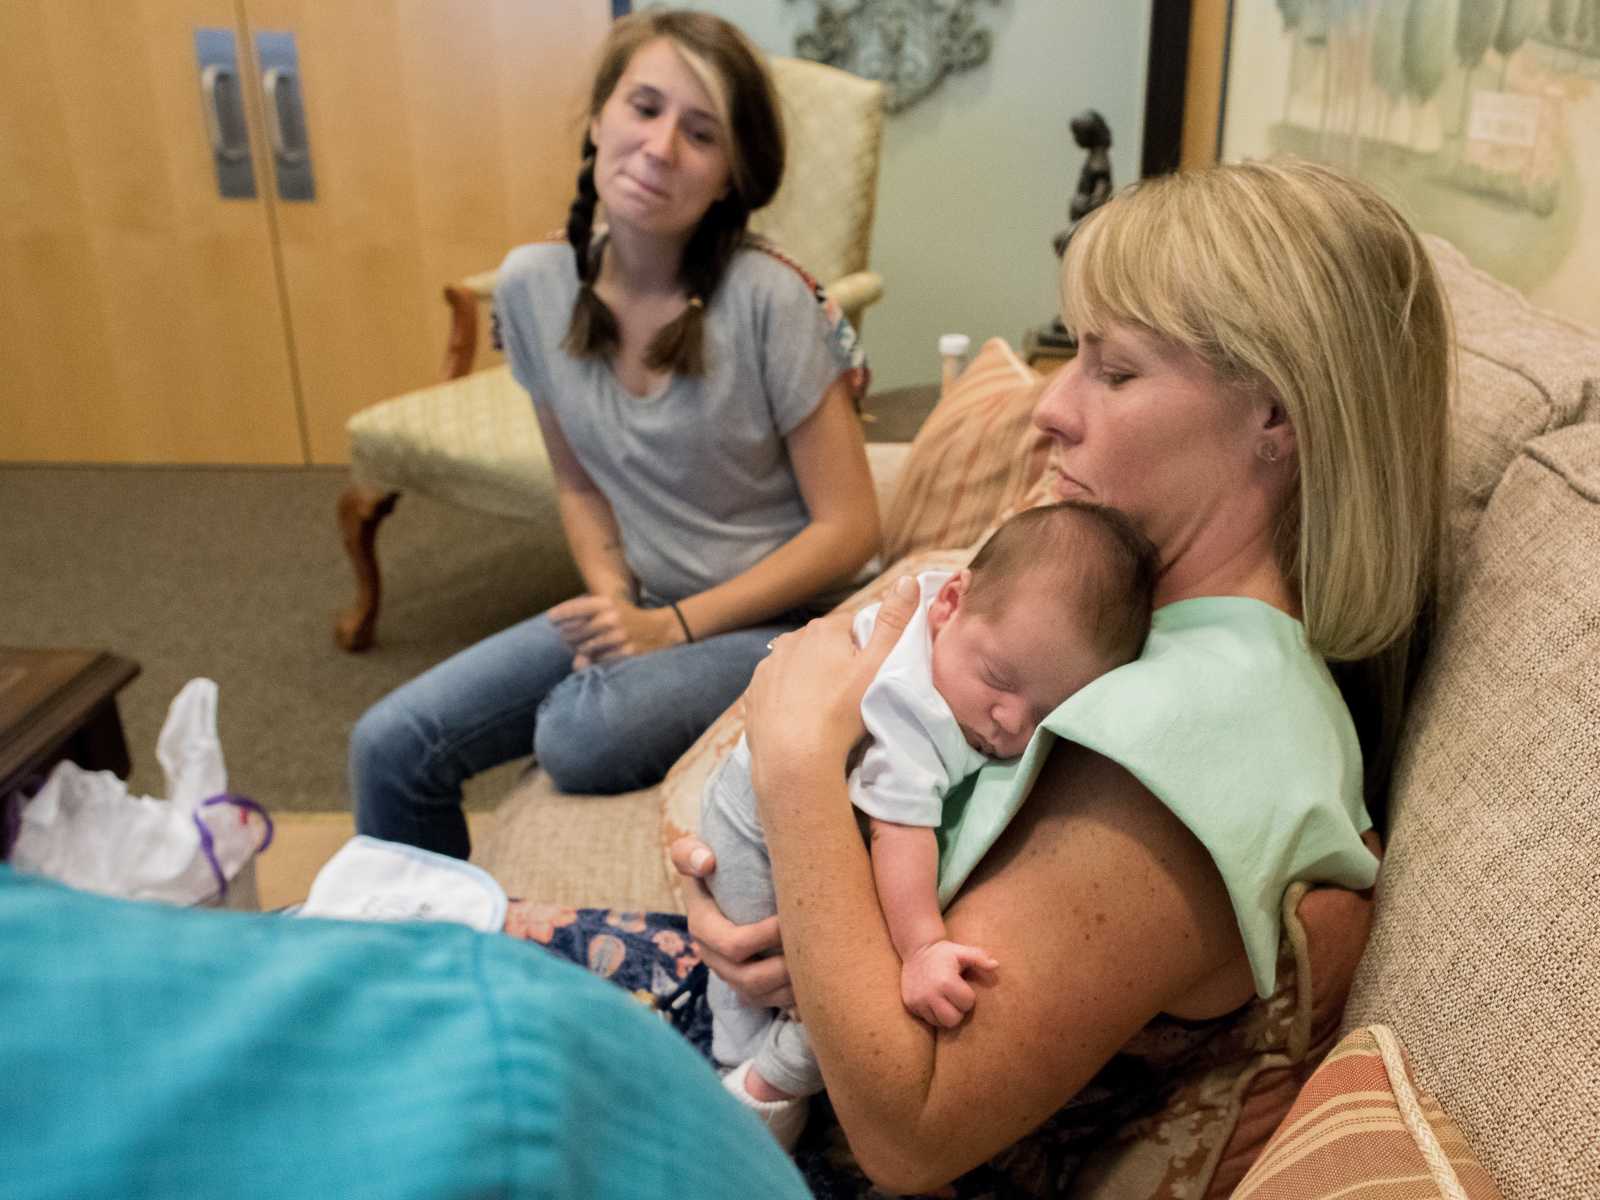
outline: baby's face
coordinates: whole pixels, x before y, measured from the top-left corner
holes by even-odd
[[[1104,663],[1083,632],[1083,623],[1059,592],[1024,580],[1009,589],[996,609],[979,613],[962,603],[963,585],[958,577],[946,584],[929,611],[933,635],[932,672],[934,685],[949,706],[970,746],[993,758],[1011,758],[1023,752],[1040,720],[1078,689],[1105,671]]]

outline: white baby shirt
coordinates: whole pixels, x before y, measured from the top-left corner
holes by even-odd
[[[934,570],[916,576],[920,591],[918,607],[863,696],[862,715],[871,739],[848,783],[852,804],[872,817],[900,824],[938,828],[941,822],[943,797],[949,790],[990,760],[967,743],[951,710],[934,686],[931,667],[932,636],[928,621],[928,607],[952,572]],[[856,615],[852,629],[858,645],[864,644],[873,627],[880,604],[870,605]]]

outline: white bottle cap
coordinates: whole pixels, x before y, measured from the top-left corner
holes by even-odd
[[[961,333],[950,333],[939,336],[939,353],[941,357],[956,356],[964,356],[970,349],[971,340],[968,335]]]

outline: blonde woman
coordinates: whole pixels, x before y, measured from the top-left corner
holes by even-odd
[[[1441,581],[1451,341],[1442,292],[1414,231],[1367,186],[1313,164],[1230,165],[1145,182],[1120,194],[1079,227],[1063,263],[1064,316],[1082,349],[1043,394],[1035,421],[1054,438],[1059,494],[1120,508],[1161,551],[1154,622],[1144,655],[1083,689],[1046,719],[1032,749],[1043,769],[977,777],[1017,811],[988,853],[946,914],[949,937],[984,947],[1006,966],[995,981],[976,980],[977,1006],[959,1031],[937,1031],[906,1015],[897,995],[898,961],[874,897],[870,865],[845,794],[845,759],[861,734],[860,695],[904,620],[909,600],[890,598],[869,647],[855,653],[843,622],[830,619],[779,640],[746,695],[752,769],[778,897],[778,917],[758,926],[732,927],[697,887],[688,920],[709,966],[753,1003],[796,1005],[809,1031],[834,1110],[865,1177],[894,1192],[1062,1189],[1103,1130],[1172,1082],[1151,1046],[1200,1048],[1253,998],[1274,992],[1281,895],[1296,879],[1368,887],[1377,862],[1362,840],[1380,803],[1407,676]],[[828,1195],[864,1193],[867,1180],[807,1149],[801,1142],[801,1166]],[[703,878],[716,867],[703,845],[687,838],[674,849],[680,871]],[[995,1157],[1025,1139],[1030,1153]]]

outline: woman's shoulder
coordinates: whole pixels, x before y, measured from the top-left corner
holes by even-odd
[[[1302,622],[1270,604],[1246,597],[1217,596],[1195,598],[1161,606],[1152,615],[1150,636],[1136,664],[1151,672],[1203,670],[1209,674],[1235,677],[1247,694],[1251,680],[1281,680],[1286,677],[1319,688],[1325,680],[1332,685],[1320,656],[1311,648]]]
[[[801,359],[812,358],[811,370],[802,372],[808,413],[817,396],[811,390],[817,370],[828,374],[827,384],[841,372],[850,372],[850,383],[859,403],[870,379],[864,350],[843,310],[806,268],[773,243],[749,234],[731,262],[715,305],[723,322],[749,323],[746,331],[771,347],[774,338],[787,344]]]
[[[1137,661],[1107,674],[1081,690],[1046,719],[1044,727],[1121,765],[1182,821],[1210,852],[1228,886],[1262,994],[1270,994],[1278,931],[1277,902],[1288,883],[1301,878],[1359,888],[1371,885],[1375,862],[1358,837],[1370,824],[1363,804],[1361,751],[1351,717],[1322,658],[1309,646],[1302,623],[1264,603],[1241,598],[1211,597],[1157,609],[1145,650]]]
[[[497,273],[497,293],[503,293],[511,288],[557,284],[576,287],[577,280],[572,248],[564,239],[553,238],[520,245],[508,251]]]
[[[1241,597],[1205,597],[1163,606],[1153,614],[1149,637],[1139,659],[1092,682],[1063,706],[1075,721],[1103,714],[1138,740],[1138,731],[1187,729],[1197,736],[1214,729],[1230,740],[1270,737],[1301,749],[1315,744],[1321,753],[1341,758],[1355,751],[1354,725],[1325,663],[1309,644],[1302,623],[1270,605]]]
[[[820,282],[797,261],[774,243],[757,235],[748,236],[730,261],[724,280],[726,286],[746,291],[761,300],[780,303],[821,303],[824,291]]]

